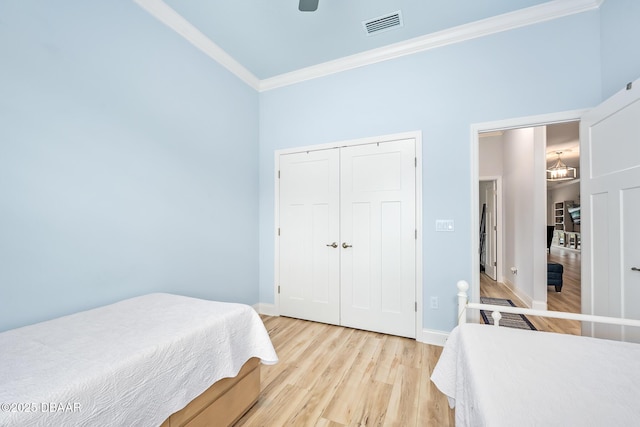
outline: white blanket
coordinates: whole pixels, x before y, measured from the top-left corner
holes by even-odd
[[[210,301],[168,294],[150,294],[53,320],[0,333],[0,426],[158,426],[172,413],[179,410],[219,379],[236,375],[248,358],[257,357],[267,364],[277,363],[278,359],[261,319],[250,306]]]
[[[436,386],[449,398],[450,405],[456,408],[456,426],[618,426],[640,426],[640,345],[593,338],[474,324],[463,324],[452,331],[431,377]]]

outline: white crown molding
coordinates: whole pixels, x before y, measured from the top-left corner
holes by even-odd
[[[456,43],[551,20],[599,8],[604,0],[554,0],[549,2],[441,31],[346,57],[261,80],[259,86],[259,91],[266,91],[372,64]]]
[[[235,75],[251,87],[259,91],[266,91],[396,58],[497,33],[559,18],[599,8],[604,0],[554,0],[538,5],[463,25],[346,57],[261,80],[259,79],[174,10],[161,0],[132,0],[137,4]]]
[[[216,44],[207,37],[173,9],[161,0],[132,0],[137,4],[153,16],[183,37],[185,39],[208,56],[213,59],[255,90],[259,90],[260,84],[259,79]]]

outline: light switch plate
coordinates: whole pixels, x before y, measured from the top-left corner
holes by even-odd
[[[453,232],[454,230],[454,220],[436,220],[436,231],[439,232]]]

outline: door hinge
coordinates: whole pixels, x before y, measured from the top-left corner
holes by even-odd
[[[495,260],[493,263],[494,268],[495,267],[497,266],[497,262]]]
[[[278,179],[280,179],[280,170],[278,170]]]
[[[415,229],[415,230],[415,239],[416,241],[418,236],[417,229]]]
[[[418,301],[414,302],[414,309],[416,313],[418,311],[417,306],[417,302]]]
[[[278,228],[277,231],[277,235],[280,236],[280,228]]]
[[[278,294],[280,294],[280,285],[278,285]]]
[[[417,157],[414,157],[414,167],[417,167]]]

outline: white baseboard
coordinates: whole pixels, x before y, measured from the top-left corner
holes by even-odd
[[[537,310],[545,311],[548,309],[547,304],[546,302],[535,300],[533,300],[532,303],[531,308]]]
[[[521,291],[520,288],[516,287],[514,283],[506,279],[505,279],[503,283],[511,292],[515,294],[515,295],[527,308],[531,308],[533,301],[531,297]]]
[[[449,333],[443,331],[423,329],[423,330],[419,332],[416,341],[428,344],[443,347],[448,338]],[[276,305],[267,303],[258,303],[253,305],[253,308],[260,314],[271,316],[279,316]]]
[[[525,304],[525,307],[537,310],[541,310],[546,311],[547,309],[547,303],[542,301],[537,300],[533,300],[531,297],[524,293],[517,287],[511,282],[506,280],[502,283],[507,287]]]
[[[271,316],[279,316],[277,309],[275,304],[263,303],[256,303],[258,304],[254,305],[254,309],[260,314]]]
[[[416,337],[417,341],[424,343],[443,347],[448,338],[449,333],[448,332],[433,330],[423,329],[417,338]]]

